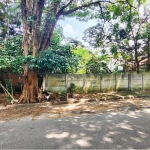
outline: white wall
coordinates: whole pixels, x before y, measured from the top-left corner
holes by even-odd
[[[107,91],[126,90],[149,90],[150,88],[150,73],[136,74],[137,73],[129,74],[125,74],[119,73],[121,74],[112,74],[94,75],[90,75],[84,74],[86,75],[80,74],[47,74],[44,80],[43,88],[46,90],[51,91],[62,91],[66,89],[70,86],[70,83],[74,83],[77,87],[77,92],[100,92]]]

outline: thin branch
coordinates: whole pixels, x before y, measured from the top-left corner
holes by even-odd
[[[103,9],[100,2],[99,5],[98,3],[101,13],[102,17],[104,20],[105,22],[105,18],[103,13]]]
[[[75,0],[71,0],[67,3],[69,4],[67,4],[60,9],[57,14],[56,17],[57,18],[62,14],[65,9],[66,8]]]
[[[146,15],[144,19],[140,19],[142,20],[140,21],[139,13],[138,16],[138,20],[139,24],[138,31],[140,31],[140,29],[143,23],[144,23],[149,19],[150,15],[150,13],[146,14]]]
[[[131,7],[136,9],[136,7],[131,4],[128,0],[126,0],[127,4]]]
[[[108,1],[102,0],[104,1],[100,1],[90,2],[92,3],[82,5],[73,9],[67,11],[63,11],[62,14],[63,15],[68,15],[74,12],[83,8],[86,8],[96,4],[99,5],[99,3],[104,3],[102,2],[108,3],[115,4],[115,3]]]
[[[142,20],[141,23],[141,24],[145,23],[150,15],[150,13],[146,15],[148,16],[144,17],[146,18]]]

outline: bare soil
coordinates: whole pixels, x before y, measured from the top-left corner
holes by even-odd
[[[77,116],[83,114],[87,114],[100,112],[117,111],[131,110],[132,111],[145,108],[150,108],[150,91],[139,91],[137,92],[129,92],[107,93],[85,94],[76,94],[75,93],[74,98],[68,98],[68,102],[61,101],[61,103],[56,102],[52,105],[51,101],[44,101],[40,103],[20,104],[14,103],[16,104],[11,104],[10,102],[6,102],[6,98],[4,93],[0,93],[0,120],[2,121],[14,119],[17,119],[28,116],[32,117],[32,119],[36,119],[40,116],[43,115],[48,118],[62,117]],[[18,100],[19,94],[18,93],[14,96],[16,100],[17,98]]]

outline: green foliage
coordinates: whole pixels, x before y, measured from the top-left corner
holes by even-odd
[[[89,43],[91,46],[97,48],[95,47],[99,47],[103,45],[105,37],[106,36],[104,32],[104,26],[102,21],[102,24],[98,24],[92,27],[90,27],[84,31],[84,35],[83,40]]]
[[[21,47],[22,47],[22,37],[18,36],[14,36],[10,38],[9,37],[6,41],[2,41],[0,45],[0,70],[6,71],[10,71],[16,73],[21,73],[22,70],[25,63],[26,63],[25,58],[23,55],[23,51]]]
[[[22,36],[12,36],[14,37],[7,38],[7,40],[2,43],[4,46],[3,52],[6,52],[4,53],[10,57],[13,57],[21,55],[23,55],[22,44]]]
[[[40,52],[39,57],[35,58],[30,55],[26,56],[27,57],[23,56],[22,43],[22,37],[20,36],[14,36],[10,38],[9,38],[5,41],[1,41],[0,50],[0,70],[3,71],[7,71],[19,74],[22,74],[24,65],[28,63],[31,70],[39,70],[39,72],[43,72],[43,73],[47,72],[54,73],[64,73],[75,72],[78,64],[78,58],[73,54],[71,46],[66,44],[67,45],[62,45],[61,42],[63,35],[60,27],[55,29],[55,33],[53,37],[51,49]]]
[[[43,11],[42,18],[37,18],[42,20],[39,27],[39,35],[46,32],[42,30],[46,27],[43,22],[48,21],[48,26],[53,26],[57,21],[57,17],[62,16],[75,16],[77,19],[85,21],[93,18],[100,19],[99,23],[95,26],[90,28],[85,31],[85,40],[90,43],[91,46],[95,47],[99,47],[106,52],[107,47],[113,55],[115,59],[118,59],[121,54],[123,59],[128,59],[132,57],[127,54],[132,53],[135,49],[140,49],[140,44],[138,41],[144,38],[148,44],[149,34],[148,28],[143,34],[143,23],[144,19],[139,15],[139,6],[146,3],[146,0],[138,0],[137,2],[133,0],[123,1],[116,0],[115,5],[106,1],[95,1],[89,0],[73,1],[69,3],[65,0],[58,0],[56,1],[50,0],[45,2],[45,6]],[[63,38],[62,28],[58,26],[55,30],[51,40],[51,44],[49,49],[38,53],[38,57],[34,58],[30,55],[26,56],[28,57],[23,56],[22,43],[21,44],[22,38],[18,37],[8,38],[6,42],[2,42],[0,48],[0,69],[14,72],[18,73],[22,73],[24,64],[29,64],[29,68],[39,70],[40,72],[63,73],[75,72],[82,73],[93,73],[110,72],[107,65],[107,59],[108,59],[105,55],[99,56],[95,56],[83,48],[78,46],[79,45],[78,41],[73,40],[69,40],[69,44],[62,45],[61,42]],[[13,8],[7,7],[8,12],[5,7],[6,6],[4,2],[0,2],[0,27],[3,32],[0,32],[6,34],[8,30],[8,24],[13,23],[19,25],[21,20],[16,19],[20,17],[20,9],[16,9],[20,6],[20,1],[12,1]],[[34,22],[36,21],[35,14],[30,13],[32,14],[26,18],[30,24],[34,30]],[[137,45],[130,46],[129,43],[130,40],[135,40],[137,41]],[[57,10],[60,14],[55,15],[55,11],[53,10]],[[140,28],[136,27],[141,20]],[[58,9],[54,9],[55,6]],[[53,32],[53,29],[49,30]],[[48,35],[52,35],[49,32]],[[133,28],[135,30],[133,33]],[[122,24],[124,27],[122,28]],[[39,36],[39,40],[41,37]]]
[[[7,11],[5,10],[5,6],[3,2],[0,2],[0,29],[1,33],[0,31],[0,37],[4,38],[8,29],[7,25],[6,27],[5,25],[6,24],[4,24],[7,17]]]
[[[60,45],[61,47],[61,42],[63,39],[64,38],[63,31],[62,27],[58,25],[55,29],[53,35],[51,43],[51,49],[58,49],[59,47]]]
[[[86,48],[79,46],[74,50],[73,49],[73,53],[78,57],[79,61],[78,68],[77,69],[77,73],[81,74],[85,74],[86,72],[86,64],[91,60],[92,56],[92,55]]]
[[[37,59],[33,59],[31,62],[30,67],[32,69],[37,69],[42,71],[42,72],[59,73],[65,73],[74,72],[76,70],[78,63],[78,58],[72,53],[71,48],[69,45],[65,45],[67,46],[62,46],[61,49],[59,49],[51,50],[53,49],[47,50],[40,52],[39,57]]]
[[[60,98],[64,100],[66,100],[67,94],[67,90],[64,90],[60,92]]]
[[[103,51],[103,49],[107,49],[107,52],[112,54],[114,59],[116,59],[120,64],[120,62],[124,64],[124,62],[135,61],[137,66],[141,59],[143,59],[145,54],[146,54],[145,49],[147,52],[148,59],[150,58],[149,47],[150,36],[149,31],[148,32],[149,26],[146,30],[146,25],[150,18],[148,4],[150,4],[149,0],[145,0],[133,1],[135,0],[122,1],[116,0],[115,5],[113,4],[108,5],[107,9],[108,10],[103,13],[101,13],[101,19],[97,25],[89,28],[90,29],[85,30],[85,33],[84,40],[94,47],[99,48]],[[95,64],[95,68],[99,66]],[[137,72],[138,72],[139,68],[136,68]],[[93,66],[92,70],[94,67],[94,63],[93,62]],[[144,10],[145,8],[145,11],[141,11]],[[142,57],[143,54],[143,58]]]
[[[116,54],[117,53],[117,49],[116,45],[112,45],[110,50],[112,54]]]
[[[108,56],[106,55],[98,56],[94,56],[94,54],[92,58],[86,65],[86,73],[89,74],[94,74],[107,73],[111,73],[110,69],[108,67],[107,63],[109,60]]]
[[[68,91],[71,97],[73,97],[74,91],[75,93],[76,85],[74,83],[70,83],[70,86],[67,91]]]

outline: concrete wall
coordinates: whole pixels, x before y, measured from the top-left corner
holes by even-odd
[[[150,90],[150,73],[146,73],[138,74],[135,73],[131,74],[125,73],[127,74],[114,74],[92,75],[72,74],[47,74],[44,80],[43,88],[46,90],[53,91],[62,91],[66,89],[70,86],[70,83],[74,83],[77,87],[76,91],[80,93],[85,92],[104,92],[108,91],[125,90]]]
[[[77,87],[77,89],[76,91],[80,93],[85,92],[104,92],[108,91],[125,90],[150,90],[150,73],[146,72],[145,72],[141,74],[132,73],[132,74],[125,73],[127,74],[105,74],[101,75],[97,74],[93,75],[89,75],[85,74],[86,75],[78,74],[47,74],[44,79],[43,87],[45,90],[52,91],[62,91],[67,89],[70,85],[70,83],[74,83]],[[13,85],[18,85],[18,84],[20,81],[18,76],[13,74],[0,74],[0,80],[4,81],[7,79],[11,79]]]

